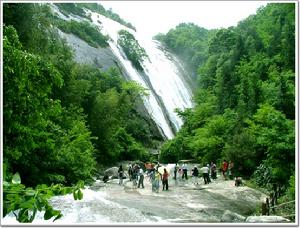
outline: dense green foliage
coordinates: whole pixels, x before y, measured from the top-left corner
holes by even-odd
[[[83,8],[77,4],[73,3],[64,4],[66,3],[57,3],[56,5],[63,14],[67,17],[71,14],[78,15],[84,19],[81,21],[77,21],[72,19],[70,20],[64,20],[60,18],[55,14],[47,18],[52,18],[51,23],[58,28],[64,32],[69,34],[71,33],[77,36],[81,39],[85,41],[91,46],[96,48],[99,47],[108,47],[108,36],[103,35],[98,27],[97,27],[84,18],[87,18],[86,14]]]
[[[87,17],[85,12],[78,4],[74,3],[67,3],[69,4],[63,3],[54,3],[54,5],[58,7],[61,12],[67,17],[71,14],[77,15],[83,17]]]
[[[83,182],[79,182],[76,186],[70,187],[65,187],[60,184],[53,185],[53,184],[49,187],[45,185],[37,185],[34,190],[32,187],[27,188],[21,184],[21,179],[19,173],[13,175],[11,182],[4,181],[3,186],[3,216],[5,216],[12,211],[15,215],[18,222],[25,223],[29,223],[33,221],[35,217],[37,212],[45,211],[44,215],[44,219],[48,220],[54,217],[53,222],[58,219],[64,215],[58,210],[56,210],[49,204],[48,200],[51,196],[56,195],[64,195],[69,193],[73,193],[74,200],[80,200],[84,197],[80,189],[84,187]]]
[[[191,75],[195,78],[197,77],[197,71],[198,67],[205,63],[207,59],[208,53],[208,45],[210,38],[215,34],[216,30],[208,30],[192,23],[180,23],[175,29],[171,29],[166,35],[160,34],[156,35],[154,38],[160,41],[165,44],[168,48],[176,54],[186,63],[187,69],[191,69],[190,70]]]
[[[60,217],[60,213],[52,209],[47,202],[48,196],[70,192],[61,185],[72,185],[81,180],[90,181],[94,175],[97,163],[104,165],[112,164],[117,161],[133,159],[146,161],[149,155],[146,147],[153,147],[153,140],[161,140],[152,127],[152,123],[143,116],[137,110],[141,103],[140,95],[146,95],[146,91],[139,85],[133,82],[126,82],[121,76],[118,70],[113,68],[105,73],[93,66],[77,64],[73,58],[73,52],[59,36],[55,27],[56,23],[48,6],[43,4],[32,4],[4,3],[3,58],[3,94],[4,98],[3,115],[3,164],[5,168],[4,179],[7,183],[4,189],[5,212],[21,209],[16,216],[20,222],[29,222],[33,220],[32,214],[41,209],[45,210],[47,219],[53,216]],[[13,183],[9,184],[13,173],[17,172],[21,175],[23,185]],[[76,187],[74,193],[75,199],[83,197]],[[39,198],[43,204],[42,209],[35,203]],[[92,35],[84,27],[85,35]],[[75,27],[80,25],[72,22]],[[42,184],[41,188],[37,186]]]
[[[61,87],[63,82],[62,76],[52,63],[51,64],[41,57],[37,55],[29,53],[24,50],[13,27],[9,26],[4,29],[4,53],[3,60],[4,64],[3,73],[4,77],[3,82],[5,88],[4,93],[4,159],[14,168],[13,172],[19,171],[26,184],[41,183],[62,182],[71,183],[71,182],[89,178],[95,162],[92,157],[94,149],[90,140],[90,135],[82,119],[82,114],[75,116],[69,115],[69,111],[61,106],[60,101],[52,98],[51,93],[54,87]],[[80,158],[85,164],[86,169],[78,169],[82,165],[74,162],[72,166],[64,166],[74,157]],[[77,148],[77,144],[81,144],[81,148]],[[67,153],[66,146],[71,153]]]
[[[252,176],[259,185],[271,189],[275,182],[283,191],[288,188],[290,177],[294,175],[295,169],[295,14],[295,4],[287,4],[270,4],[258,10],[257,14],[242,21],[235,27],[213,31],[209,37],[208,32],[190,24],[181,24],[166,34],[158,36],[169,48],[179,54],[184,51],[183,58],[192,60],[197,56],[203,55],[203,58],[195,59],[194,65],[198,67],[198,91],[195,97],[196,105],[193,109],[178,112],[184,121],[184,125],[175,138],[163,144],[160,160],[164,162],[173,162],[182,159],[196,158],[202,164],[217,162],[220,166],[223,159],[232,160],[235,164],[234,169],[235,175],[241,175],[248,178]],[[199,47],[195,47],[198,40]],[[204,44],[209,44],[207,49]]]
[[[21,208],[16,217],[20,222],[31,222],[37,210],[46,210],[45,218],[58,217],[62,216],[48,204],[47,200],[51,195],[68,193],[73,190],[75,199],[82,198],[80,190],[76,187],[72,189],[61,185],[72,185],[81,180],[86,181],[90,180],[94,173],[96,164],[110,164],[122,160],[147,160],[149,155],[145,147],[154,147],[153,140],[162,140],[154,132],[149,122],[137,110],[141,103],[140,96],[147,93],[138,83],[124,81],[116,68],[105,72],[89,65],[81,65],[74,62],[72,50],[59,38],[55,25],[66,32],[71,32],[95,47],[106,45],[107,37],[103,36],[86,22],[57,21],[46,4],[34,4],[4,3],[3,8],[4,17],[3,46],[3,164],[5,169],[4,178],[4,214]],[[174,139],[168,141],[161,147],[160,162],[175,162],[182,159],[194,159],[204,164],[214,161],[220,165],[223,158],[234,162],[234,174],[253,178],[258,185],[271,189],[276,184],[286,191],[285,200],[295,200],[295,4],[282,4],[270,4],[258,10],[257,15],[252,16],[239,23],[238,27],[209,31],[192,24],[181,24],[167,34],[156,36],[170,49],[181,56],[186,63],[198,78],[198,86],[194,108],[178,112],[185,123]],[[146,55],[133,36],[123,29],[119,34],[119,44],[137,69],[143,69],[141,64]],[[105,12],[118,20],[118,16],[97,4],[83,3],[58,6],[67,14],[71,12],[83,17],[82,7]],[[18,176],[12,176],[16,171],[20,173],[24,186],[20,182]]]
[[[50,24],[54,20],[46,5],[26,4],[5,4],[4,11],[5,15],[4,44],[4,143],[4,159],[10,173],[20,172],[25,184],[33,185],[39,183],[74,183],[81,179],[85,180],[91,178],[96,162],[112,163],[121,159],[139,159],[148,157],[144,146],[152,146],[153,139],[160,140],[150,131],[149,122],[136,111],[141,102],[140,95],[146,95],[144,89],[134,82],[127,82],[122,79],[118,70],[112,69],[106,73],[92,66],[75,64],[72,52],[60,38]],[[23,39],[27,36],[26,32],[19,38],[15,29],[8,24],[14,25],[22,31],[23,25],[29,22],[21,21],[18,25],[13,23],[21,11],[23,16],[30,15],[34,11],[39,17],[35,20],[29,21],[31,28],[35,30],[34,41]],[[41,16],[45,24],[44,28],[39,26]],[[33,46],[27,45],[35,42]],[[24,44],[18,40],[24,40]],[[37,50],[35,46],[41,47]]]
[[[72,33],[88,43],[89,45],[94,47],[96,48],[100,46],[101,47],[107,47],[108,45],[107,40],[108,42],[108,37],[100,33],[96,27],[91,25],[90,23],[85,21],[81,22],[78,22],[74,20],[68,21],[58,20],[60,21],[56,24],[59,29],[60,29],[66,33]]]
[[[88,14],[86,14],[85,9],[87,9],[100,14],[117,22],[118,22],[123,25],[134,30],[135,30],[135,28],[131,23],[127,22],[121,18],[118,14],[114,13],[111,9],[107,10],[99,3],[56,3],[53,5],[56,5],[63,14],[67,17],[71,14],[90,19]]]
[[[124,52],[127,57],[132,63],[135,68],[139,70],[143,70],[142,63],[145,57],[146,59],[147,55],[144,49],[140,46],[138,42],[132,34],[125,30],[120,30],[118,33],[119,37],[118,38],[118,43],[122,48]]]

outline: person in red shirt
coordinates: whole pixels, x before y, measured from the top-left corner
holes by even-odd
[[[226,178],[226,173],[228,168],[228,164],[226,160],[224,160],[222,166],[222,173],[225,180]]]
[[[168,177],[169,175],[166,169],[164,169],[164,174],[163,172],[162,178],[163,190],[168,190]]]

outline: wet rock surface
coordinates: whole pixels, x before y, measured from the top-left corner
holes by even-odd
[[[159,193],[153,193],[151,189],[151,184],[146,176],[144,183],[146,188],[134,188],[131,182],[126,179],[123,186],[118,185],[116,180],[112,180],[97,191],[102,191],[107,192],[106,199],[128,208],[134,209],[138,211],[151,222],[160,221],[180,223],[199,223],[203,222],[207,223],[216,222],[245,222],[247,216],[254,212],[256,208],[266,196],[258,191],[245,187],[234,187],[234,181],[229,180],[225,181],[220,178],[208,185],[204,185],[202,178],[199,185],[194,185],[191,179],[184,181],[180,179],[176,181],[172,180],[169,181],[169,191],[161,191],[161,185]],[[124,222],[131,219],[126,218]]]
[[[291,221],[281,216],[249,216],[246,220],[246,222],[251,223],[284,223],[289,222]]]
[[[162,191],[162,185],[158,193],[152,192],[151,184],[148,177],[145,177],[144,184],[146,188],[135,188],[130,180],[125,179],[123,185],[118,184],[118,179],[111,179],[107,183],[97,180],[92,186],[86,187],[83,191],[84,196],[82,200],[74,200],[72,194],[64,196],[55,196],[50,201],[54,208],[62,211],[63,217],[55,222],[43,219],[43,213],[39,212],[32,224],[47,225],[62,225],[85,224],[95,225],[124,224],[142,225],[147,224],[157,225],[162,224],[191,224],[218,223],[259,223],[288,222],[287,220],[276,218],[270,218],[273,216],[251,216],[256,209],[266,197],[263,193],[245,186],[239,187],[234,187],[234,181],[229,180],[224,181],[221,177],[206,186],[203,182],[203,179],[199,179],[199,185],[194,185],[192,179],[184,181],[180,179],[175,182],[172,178],[169,182],[169,191]],[[3,224],[12,225],[18,223],[12,214],[5,217]]]

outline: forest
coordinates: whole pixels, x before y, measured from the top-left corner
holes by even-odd
[[[235,174],[252,179],[257,185],[269,189],[279,186],[281,196],[287,193],[289,198],[294,199],[295,175],[295,4],[270,4],[265,7],[259,9],[257,13],[240,22],[236,27],[209,31],[191,23],[183,23],[172,29],[166,35],[160,34],[155,38],[162,42],[171,50],[180,56],[187,66],[196,71],[197,79],[197,87],[195,97],[196,106],[192,109],[178,110],[178,114],[184,119],[184,124],[174,139],[168,141],[162,146],[160,156],[161,162],[175,162],[179,160],[192,158],[197,160],[201,165],[213,162],[220,164],[224,159],[235,162]]]
[[[154,37],[181,58],[197,83],[194,89],[195,107],[184,110],[177,110],[178,115],[185,121],[175,138],[167,141],[155,131],[151,125],[137,110],[142,101],[140,96],[147,96],[147,91],[134,81],[126,81],[117,68],[104,71],[91,65],[76,63],[73,51],[59,35],[57,28],[68,33],[73,33],[95,47],[107,47],[107,37],[86,22],[62,21],[53,15],[48,4],[29,4],[5,3],[3,8],[3,156],[4,216],[11,211],[20,210],[17,216],[18,221],[31,223],[37,211],[46,210],[45,219],[58,218],[62,215],[48,204],[47,200],[50,196],[73,192],[74,199],[82,198],[81,188],[84,183],[89,183],[99,168],[114,164],[119,161],[131,160],[150,161],[149,149],[156,148],[162,144],[159,159],[160,163],[174,163],[182,159],[193,159],[200,164],[214,162],[219,165],[224,159],[233,161],[236,174],[252,181],[258,186],[268,189],[278,187],[283,202],[295,199],[295,3],[271,4],[259,9],[257,13],[240,22],[236,27],[208,30],[191,23],[182,23],[165,34],[159,34]],[[76,4],[57,4],[66,13],[81,15],[83,6],[111,17],[130,27],[133,27],[111,11],[107,11],[99,4],[85,4],[80,7]],[[128,49],[128,55],[132,55],[138,69],[145,54],[142,49],[134,44],[135,49]],[[135,39],[127,31],[119,31],[123,38],[120,42],[124,49]]]

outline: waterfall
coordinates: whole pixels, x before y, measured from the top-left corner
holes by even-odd
[[[159,42],[144,37],[139,33],[97,13],[90,12],[93,23],[97,26],[101,28],[101,32],[110,37],[109,45],[114,54],[118,59],[125,71],[128,78],[135,81],[148,90],[149,95],[142,98],[145,106],[152,119],[154,120],[164,136],[169,139],[173,138],[176,131],[178,131],[183,123],[182,121],[175,112],[176,108],[183,110],[183,109],[192,107],[192,92],[185,80],[186,75],[182,75],[185,72],[179,61],[172,54],[167,52]],[[142,64],[144,72],[139,71],[133,67],[131,63],[123,52],[121,47],[119,47],[117,43],[118,37],[118,31],[125,30],[133,34],[141,47],[144,48],[148,56]]]

